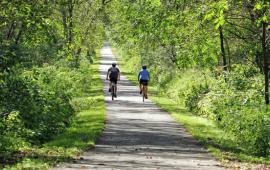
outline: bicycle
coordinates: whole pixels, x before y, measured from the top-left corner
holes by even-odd
[[[113,101],[116,96],[116,84],[113,82],[112,81],[111,88],[111,93],[112,99]]]

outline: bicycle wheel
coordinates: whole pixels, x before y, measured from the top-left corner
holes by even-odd
[[[112,83],[112,87],[111,92],[112,100],[114,100],[115,92],[115,85],[116,84]]]

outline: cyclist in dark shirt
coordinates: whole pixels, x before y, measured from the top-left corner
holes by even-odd
[[[117,81],[120,80],[120,72],[119,68],[116,67],[116,63],[112,63],[112,67],[109,68],[107,74],[106,80],[110,80],[109,88],[109,92],[111,92],[111,90],[112,82],[116,84],[117,84]],[[117,85],[116,87],[116,92],[117,90]],[[115,97],[117,97],[116,95],[115,93]]]

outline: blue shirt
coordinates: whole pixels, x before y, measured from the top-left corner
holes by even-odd
[[[149,70],[143,69],[139,72],[138,76],[138,80],[150,80],[150,75],[148,71]]]

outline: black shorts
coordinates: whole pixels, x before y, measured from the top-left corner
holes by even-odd
[[[117,78],[110,78],[110,82],[117,84]]]
[[[140,84],[142,84],[147,86],[148,84],[148,80],[145,80],[141,79],[140,82]]]

